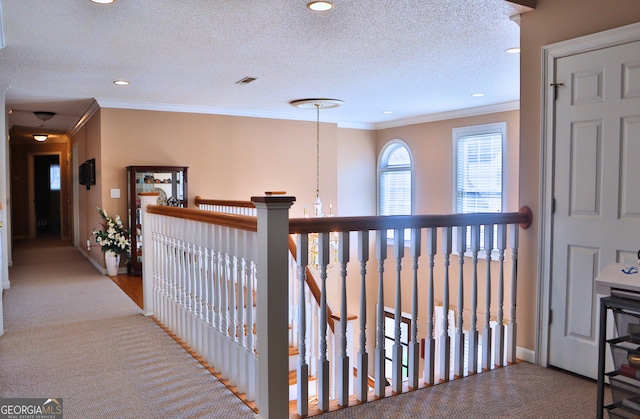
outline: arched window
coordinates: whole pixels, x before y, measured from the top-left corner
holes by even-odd
[[[407,145],[400,140],[392,140],[383,148],[379,158],[378,173],[378,215],[411,215],[413,207],[413,166],[411,153]]]

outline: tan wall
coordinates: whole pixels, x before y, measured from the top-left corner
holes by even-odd
[[[453,155],[452,132],[453,128],[501,122],[507,122],[507,174],[508,183],[506,188],[507,204],[507,211],[516,211],[518,207],[518,183],[519,173],[518,168],[519,148],[519,111],[508,111],[494,114],[446,120],[381,130],[376,133],[377,145],[376,156],[391,139],[401,139],[408,145],[414,158],[415,176],[417,181],[415,191],[415,214],[444,214],[451,213],[453,204],[452,191],[452,161]]]
[[[338,181],[338,201],[340,205],[340,216],[375,215],[376,209],[376,171],[377,151],[375,145],[375,132],[366,130],[348,129],[338,129],[337,165]]]
[[[81,245],[99,223],[95,208],[102,205],[111,215],[119,214],[125,219],[127,212],[127,200],[126,167],[130,165],[188,165],[189,206],[193,206],[196,194],[208,198],[248,200],[255,195],[263,195],[265,191],[285,191],[298,199],[291,210],[292,217],[303,216],[304,206],[310,211],[315,198],[316,182],[316,122],[278,120],[259,118],[115,109],[101,109],[73,140],[84,144],[84,155],[81,160],[96,157],[97,165],[97,185],[89,191],[80,190],[81,213],[87,223],[81,223]],[[330,203],[335,213],[341,211],[338,196],[338,179],[341,178],[341,196],[350,198],[356,193],[358,198],[346,203],[348,212],[371,214],[375,208],[375,171],[371,172],[371,164],[376,160],[372,132],[359,130],[340,129],[334,124],[320,123],[320,190],[327,214]],[[99,249],[93,248],[90,256],[104,267]],[[111,189],[120,189],[121,198],[111,198]]]
[[[520,274],[518,306],[519,329],[533,330],[535,323],[537,286],[538,278],[537,260],[538,256],[538,216],[540,187],[539,180],[541,136],[540,130],[541,118],[541,48],[546,45],[622,26],[640,21],[640,5],[637,0],[538,0],[536,9],[523,15],[521,22],[521,112],[520,157],[520,204],[530,206],[534,212],[533,225],[521,235],[521,240],[519,270]],[[535,333],[519,334],[519,345],[533,349],[535,345]]]

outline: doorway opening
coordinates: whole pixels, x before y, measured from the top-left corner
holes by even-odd
[[[36,237],[60,237],[61,233],[61,185],[60,156],[57,154],[49,154],[45,155],[33,155],[33,189],[34,193],[33,206]]]

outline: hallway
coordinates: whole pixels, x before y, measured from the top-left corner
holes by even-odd
[[[4,293],[5,335],[0,338],[0,397],[46,397],[63,399],[64,418],[153,418],[254,418],[254,413],[232,394],[169,336],[152,319],[141,316],[141,310],[108,277],[101,275],[68,243],[54,240],[16,241],[14,248],[14,266],[10,268],[11,288]]]
[[[11,288],[4,293],[5,333],[0,339],[0,397],[50,397],[63,398],[65,418],[253,418],[255,414],[168,335],[151,319],[142,316],[140,308],[106,276],[101,275],[67,242],[48,239],[16,241],[14,245],[14,266],[10,268]],[[523,362],[518,364],[432,387],[325,414],[321,418],[451,418],[474,417],[583,418],[595,416],[596,385],[591,381]],[[125,275],[115,280],[126,280]]]

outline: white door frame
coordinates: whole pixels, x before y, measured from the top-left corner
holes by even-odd
[[[542,89],[541,151],[539,213],[540,225],[538,239],[539,246],[538,263],[538,301],[536,321],[536,363],[544,366],[548,365],[549,338],[549,313],[550,307],[553,225],[552,211],[554,172],[554,143],[555,115],[554,88],[549,85],[555,82],[554,78],[557,59],[577,54],[615,46],[640,40],[640,22],[618,28],[542,47]]]
[[[72,147],[71,163],[72,171],[72,198],[73,196],[72,209],[73,237],[73,246],[80,248],[80,224],[78,215],[79,213],[79,187],[76,179],[79,179],[78,156],[78,145],[76,142]]]

